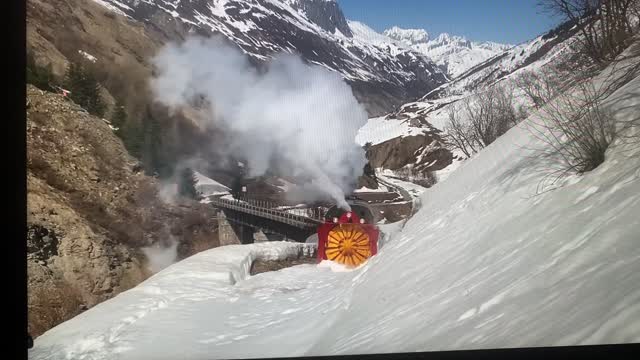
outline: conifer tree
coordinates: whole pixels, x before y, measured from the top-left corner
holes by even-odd
[[[52,71],[51,64],[49,64],[45,67],[41,67],[37,65],[34,58],[32,53],[27,53],[26,63],[27,69],[26,68],[27,76],[27,83],[35,86],[42,90],[51,92],[55,91],[52,85],[56,83],[56,81]]]
[[[124,107],[120,101],[116,101],[115,108],[111,120],[111,125],[118,129],[114,132],[121,138],[125,137],[124,136],[124,131],[123,127],[127,121],[127,114]]]
[[[122,138],[125,146],[130,154],[140,160],[142,160],[142,156],[144,140],[144,135],[143,128],[139,121],[128,121],[123,125],[122,132]]]
[[[157,174],[159,177],[164,178],[171,176],[173,172],[171,165],[167,161],[168,156],[165,152],[164,133],[162,126],[158,118],[148,109],[147,112],[147,117],[144,119],[142,128],[143,136],[142,161],[145,166],[147,174],[152,175]]]
[[[180,173],[179,186],[179,195],[193,199],[198,199],[199,195],[195,187],[196,183],[196,179],[195,174],[190,168],[186,168]]]
[[[100,85],[93,74],[83,67],[82,64],[76,63],[71,63],[66,73],[64,85],[71,93],[69,96],[72,100],[85,109],[91,114],[102,117],[104,115],[105,105],[100,92]]]

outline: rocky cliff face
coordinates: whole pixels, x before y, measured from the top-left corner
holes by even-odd
[[[404,167],[409,166],[412,172],[420,173],[424,174],[444,169],[453,162],[453,154],[445,145],[440,136],[436,133],[422,133],[424,134],[402,137],[397,137],[372,146],[367,149],[367,156],[372,166],[376,168],[380,168],[392,170],[398,170]]]
[[[34,336],[92,306],[136,285],[151,274],[149,260],[142,249],[152,245],[167,247],[175,244],[175,258],[187,256],[199,250],[217,245],[213,210],[201,204],[185,203],[180,206],[165,204],[158,198],[155,180],[140,173],[138,163],[129,156],[120,140],[105,121],[90,115],[66,98],[28,86],[27,109],[27,240],[29,328]]]
[[[352,33],[344,16],[336,0],[289,0],[289,4],[295,9],[301,10],[309,20],[318,25],[327,32],[332,33],[339,31],[344,35],[348,37],[352,37]]]

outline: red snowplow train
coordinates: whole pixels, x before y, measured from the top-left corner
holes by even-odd
[[[328,212],[324,223],[318,227],[318,262],[325,260],[330,260],[344,265],[351,268],[357,267],[367,261],[368,259],[377,254],[378,246],[379,230],[377,226],[372,223],[373,219],[368,215],[369,219],[365,219],[366,215],[361,210],[359,216],[357,211],[340,211],[335,208]]]

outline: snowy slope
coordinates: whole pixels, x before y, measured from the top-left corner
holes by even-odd
[[[363,146],[368,142],[374,145],[394,138],[414,135],[422,132],[423,128],[411,126],[409,122],[405,120],[393,119],[388,120],[384,117],[380,117],[376,118],[370,118],[366,124],[361,128],[360,128],[356,137],[356,142]]]
[[[214,180],[209,178],[198,172],[194,171],[194,175],[196,180],[195,185],[196,190],[204,197],[215,195],[222,195],[229,194],[230,188]]]
[[[534,149],[544,147],[521,127],[513,129],[450,176],[449,180],[426,191],[421,211],[407,223],[401,234],[372,262],[355,287],[350,309],[367,309],[353,312],[313,347],[309,354],[436,350],[443,349],[510,347],[635,342],[640,341],[640,289],[636,285],[640,280],[640,250],[637,246],[640,230],[640,151],[636,145],[619,142],[608,152],[606,162],[591,173],[570,179],[562,187],[538,196],[533,196],[548,164],[536,163]],[[619,120],[637,119],[637,109],[640,105],[640,77],[611,97]],[[633,132],[640,135],[640,128],[634,127]]]
[[[433,131],[434,128],[443,131],[442,135],[446,135],[446,125],[449,119],[449,111],[458,101],[497,84],[504,84],[514,87],[516,76],[526,71],[538,72],[542,68],[552,66],[573,71],[580,62],[576,60],[577,52],[572,48],[577,39],[577,30],[568,24],[563,24],[543,35],[515,47],[473,67],[456,78],[427,94],[417,101],[407,103],[385,116],[371,119],[360,131],[357,136],[357,141],[362,144],[369,142],[375,144],[395,138]],[[454,156],[454,160],[447,168],[438,170],[438,176],[442,181],[459,165],[464,156],[454,149],[449,149]],[[516,87],[511,91],[516,107],[523,106],[527,110],[531,105],[521,90]],[[414,160],[409,159],[407,164],[417,164],[418,154]],[[567,73],[568,78],[573,74]]]
[[[468,94],[478,89],[495,83],[520,71],[539,69],[548,64],[571,60],[575,68],[577,61],[575,59],[576,53],[572,46],[576,43],[578,29],[566,23],[532,40],[519,44],[480,63],[459,74],[456,78],[432,91],[423,98],[428,100]]]
[[[430,131],[430,128],[444,129],[446,123],[448,119],[448,105],[463,98],[462,96],[453,96],[448,98],[422,101],[408,103],[399,108],[396,112],[389,113],[385,116],[368,119],[368,122],[361,128],[356,136],[356,143],[363,145],[368,142],[376,144],[401,136],[410,136]]]
[[[399,42],[412,49],[428,56],[446,72],[453,78],[458,76],[474,66],[507,50],[514,46],[507,44],[501,44],[493,42],[473,42],[462,36],[451,35],[447,33],[443,33],[431,40],[428,33],[422,29],[403,29],[396,26],[384,31],[384,35]]]
[[[423,192],[421,210],[360,270],[337,273],[308,264],[246,278],[249,259],[269,251],[255,245],[212,249],[167,268],[144,283],[56,327],[36,339],[29,358],[38,359],[86,358],[153,359],[209,359],[422,351],[456,349],[640,342],[640,230],[640,147],[619,141],[608,150],[604,164],[587,174],[570,178],[558,189],[533,196],[549,164],[542,163],[535,150],[546,148],[522,126],[517,126],[460,167],[449,179]],[[636,118],[640,100],[640,78],[636,78],[605,101],[620,122]],[[638,125],[624,135],[640,135]]]

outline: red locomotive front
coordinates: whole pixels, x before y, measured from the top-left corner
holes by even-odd
[[[346,265],[348,267],[356,267],[364,263],[371,257],[377,254],[377,246],[379,234],[379,229],[374,224],[368,223],[354,211],[346,211],[340,215],[326,219],[325,223],[319,226],[318,231],[318,261],[329,260]]]

